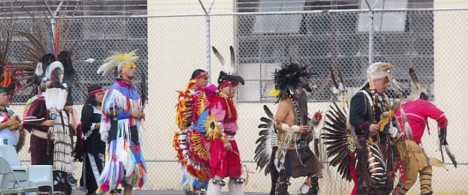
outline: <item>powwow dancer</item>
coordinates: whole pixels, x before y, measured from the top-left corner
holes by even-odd
[[[233,74],[235,62],[233,47],[230,47],[231,58],[231,62],[230,66],[224,64],[224,59],[217,50],[213,46],[213,50],[227,72],[221,71],[218,80],[218,87],[219,91],[217,96],[210,102],[210,114],[214,116],[218,122],[216,131],[209,131],[207,135],[211,138],[210,147],[210,151],[211,157],[209,162],[210,170],[210,180],[208,184],[207,195],[217,195],[221,194],[221,190],[225,183],[223,180],[226,176],[230,178],[228,185],[229,189],[229,194],[236,195],[244,194],[243,189],[243,184],[245,180],[242,176],[242,167],[240,157],[240,155],[235,137],[238,131],[237,118],[237,112],[233,100],[239,84],[244,84],[243,78]]]
[[[43,18],[37,18],[32,14],[28,12],[31,15],[33,23],[32,33],[28,32],[15,32],[19,35],[24,37],[30,42],[24,56],[27,61],[32,62],[23,70],[34,70],[29,72],[23,72],[29,78],[23,88],[33,86],[33,96],[26,104],[23,119],[23,125],[31,134],[30,144],[31,158],[31,164],[36,165],[53,165],[54,173],[54,193],[71,194],[71,186],[76,185],[76,180],[72,174],[74,170],[73,164],[72,151],[74,146],[73,137],[76,133],[72,122],[73,114],[72,110],[71,91],[75,74],[73,67],[71,52],[67,50],[67,31],[70,25],[59,18],[56,19],[56,25],[51,27],[50,22],[47,17]],[[44,191],[43,187],[39,191]],[[47,88],[47,92],[41,93],[46,90]]]
[[[392,73],[393,67],[391,64],[378,62],[369,66],[367,70],[368,81],[364,85],[361,90],[352,97],[348,118],[347,107],[341,108],[335,104],[331,106],[331,110],[326,115],[326,125],[323,129],[322,138],[327,146],[327,156],[332,159],[330,163],[333,166],[337,166],[339,174],[348,181],[353,180],[355,184],[351,194],[389,194],[393,188],[393,180],[396,170],[393,169],[393,165],[398,157],[401,145],[402,145],[398,124],[392,115],[398,104],[391,108],[389,100],[384,93],[390,80],[396,89],[400,86],[394,81]]]
[[[19,85],[18,77],[22,75],[18,73],[23,71],[18,68],[14,69],[11,62],[8,61],[9,46],[11,45],[11,41],[13,37],[14,31],[9,26],[0,24],[0,95],[0,112],[2,113],[0,116],[0,138],[1,144],[10,145],[15,146],[18,152],[24,145],[25,131],[22,127],[20,118],[16,115],[14,113],[8,106],[13,97],[17,87],[21,85]]]
[[[82,158],[84,159],[83,164],[83,168],[82,172],[81,183],[86,189],[86,195],[95,194],[98,183],[97,181],[99,176],[103,169],[105,160],[104,157],[105,155],[106,143],[101,140],[101,136],[99,132],[100,127],[101,115],[101,108],[103,97],[103,91],[100,85],[95,84],[88,87],[88,98],[83,107],[81,117],[82,131],[84,135],[84,153]]]
[[[439,144],[447,149],[448,145],[446,138],[448,121],[443,111],[429,101],[429,95],[424,87],[420,83],[414,70],[410,67],[409,71],[412,81],[414,87],[412,93],[408,98],[408,101],[403,104],[395,113],[399,121],[404,133],[407,158],[401,160],[402,161],[404,172],[404,177],[401,177],[396,189],[394,190],[399,194],[406,194],[415,183],[419,175],[421,194],[433,194],[432,183],[432,166],[440,166],[444,164],[436,159],[428,157],[424,150],[422,143],[422,138],[425,128],[428,123],[427,119],[431,118],[437,121],[439,130]],[[454,163],[455,167],[457,166],[454,156],[447,150],[448,155]]]
[[[319,123],[321,119],[321,114],[317,112],[311,120],[308,116],[306,91],[312,92],[311,79],[315,74],[309,71],[306,66],[300,65],[295,63],[283,64],[281,69],[275,71],[275,89],[274,93],[277,97],[278,109],[273,119],[275,122],[277,146],[273,145],[268,137],[272,137],[271,132],[266,136],[259,138],[256,152],[257,164],[261,167],[268,166],[267,170],[271,172],[272,184],[270,194],[288,194],[289,178],[307,177],[306,181],[299,190],[298,194],[317,194],[319,189],[318,178],[322,177],[321,170],[323,167],[316,155],[311,150],[309,144],[314,138],[315,134],[312,127],[316,127]],[[272,120],[267,123],[271,126]]]
[[[134,51],[127,53],[116,53],[106,59],[106,63],[100,66],[97,72],[98,74],[102,73],[103,75],[114,67],[117,67],[118,76],[116,81],[106,92],[103,99],[102,108],[102,115],[100,131],[102,141],[107,142],[105,164],[103,171],[98,180],[99,184],[96,194],[101,194],[117,188],[120,183],[124,188],[124,194],[130,195],[134,186],[141,188],[144,184],[146,180],[146,165],[141,148],[141,132],[143,128],[142,120],[146,114],[143,111],[142,99],[136,88],[132,82],[136,75],[136,66],[135,61],[139,58]]]
[[[176,120],[179,130],[175,132],[173,146],[177,153],[177,159],[181,166],[183,173],[182,185],[183,191],[187,194],[200,194],[202,189],[206,189],[210,177],[209,164],[210,154],[206,134],[210,118],[208,109],[210,101],[216,94],[216,88],[213,84],[207,87],[209,77],[208,72],[198,69],[193,72],[188,85],[184,91],[179,92],[176,116]]]
[[[23,124],[26,129],[31,132],[31,165],[53,165],[54,173],[54,193],[71,194],[72,189],[72,185],[76,185],[76,181],[72,175],[74,170],[72,154],[74,129],[70,126],[70,116],[65,106],[69,92],[66,87],[67,85],[62,82],[64,67],[60,61],[54,61],[54,56],[51,54],[45,54],[42,65],[47,67],[43,75],[37,73],[38,77],[42,77],[41,88],[40,93],[27,101],[25,108]]]
[[[355,186],[352,193],[377,194],[389,194],[393,189],[393,180],[396,172],[393,168],[398,152],[393,144],[400,139],[399,135],[398,124],[393,115],[395,108],[391,108],[389,98],[384,94],[389,82],[397,86],[393,77],[392,72],[394,68],[392,64],[377,62],[370,65],[367,70],[368,79],[363,88],[352,97],[350,107],[349,121],[355,130],[360,147],[355,150],[355,155],[351,154],[351,176],[355,182]]]

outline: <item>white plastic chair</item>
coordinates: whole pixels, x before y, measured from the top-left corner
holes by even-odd
[[[15,174],[16,177],[20,183],[26,183],[28,179],[27,167],[25,166],[21,166],[20,163],[16,150],[13,146],[9,145],[0,145],[0,157],[4,158],[8,163]]]
[[[11,165],[11,167],[19,181],[22,185],[27,185],[33,187],[49,187],[49,194],[53,194],[54,189],[53,188],[53,170],[52,165],[38,165],[20,166],[20,161],[16,152],[15,148],[12,146],[0,146],[0,157],[3,157]]]
[[[0,176],[1,180],[0,185],[0,195],[7,194],[25,193],[28,192],[37,192],[38,188],[36,187],[23,187],[18,180],[10,165],[4,158],[0,157]]]
[[[49,190],[49,194],[53,194],[54,189],[53,178],[53,170],[51,165],[30,165],[32,166],[28,166],[28,180],[31,186],[36,187],[46,187],[44,186],[50,187]]]

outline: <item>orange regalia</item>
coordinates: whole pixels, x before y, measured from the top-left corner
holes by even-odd
[[[195,80],[191,80],[184,91],[179,91],[178,102],[176,106],[176,122],[179,129],[174,133],[173,146],[177,153],[177,159],[181,166],[184,176],[182,183],[184,190],[191,191],[207,187],[205,186],[210,177],[209,172],[209,165],[210,153],[207,148],[208,138],[208,134],[216,134],[217,128],[217,124],[216,119],[209,115],[208,107],[211,97],[214,96],[216,89],[213,85],[206,87],[197,87],[195,84]]]

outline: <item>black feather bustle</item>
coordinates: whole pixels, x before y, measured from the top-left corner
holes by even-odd
[[[276,135],[276,130],[273,121],[273,115],[267,106],[265,104],[264,110],[268,117],[261,117],[260,119],[261,123],[258,125],[259,131],[259,137],[256,141],[256,146],[254,159],[257,165],[256,169],[259,170],[264,169],[265,176],[271,172],[267,167],[270,165],[273,153],[273,146],[275,141]]]
[[[269,124],[259,124],[258,127],[260,129],[267,128]]]
[[[266,118],[267,117],[262,117],[259,119],[263,122],[268,123],[272,122],[272,119]]]
[[[269,118],[273,118],[274,116],[272,112],[270,110],[265,104],[263,107],[265,112]]]
[[[330,107],[331,109],[325,114],[326,116],[325,125],[322,130],[324,131],[321,135],[324,145],[326,145],[326,153],[330,161],[330,165],[336,167],[340,176],[348,181],[352,180],[351,179],[350,172],[350,166],[351,160],[348,139],[350,130],[347,127],[347,117],[335,102]]]

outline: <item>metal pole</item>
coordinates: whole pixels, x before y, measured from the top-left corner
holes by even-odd
[[[373,50],[374,28],[373,29],[374,21],[374,13],[372,10],[370,13],[371,21],[371,25],[369,33],[369,65],[373,63],[374,62],[373,55]]]
[[[206,37],[206,61],[207,65],[206,66],[208,73],[208,75],[212,76],[211,65],[211,28],[211,24],[210,17],[211,16],[207,15],[205,17],[205,23],[206,29],[205,33]],[[209,81],[211,84],[211,79]]]
[[[210,13],[215,1],[216,0],[213,0],[208,10],[207,11],[201,0],[199,0],[199,2],[205,14],[205,23],[206,29],[205,27],[206,43],[206,50],[205,48],[206,56],[206,70],[210,76],[212,75],[211,66],[211,22]],[[210,79],[209,82],[210,83],[211,83]]]
[[[371,24],[369,32],[369,65],[373,63],[374,59],[373,58],[373,41],[374,27],[373,29],[374,23],[374,13],[371,6],[370,5],[368,1],[369,0],[365,0],[366,3],[370,11],[369,16],[371,19]]]

